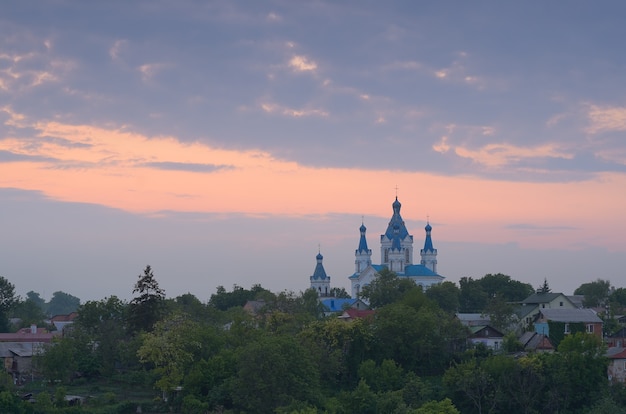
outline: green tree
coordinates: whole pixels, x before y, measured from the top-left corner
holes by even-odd
[[[373,391],[378,392],[395,391],[404,388],[404,371],[394,360],[388,359],[383,360],[382,363],[378,364],[374,361],[370,359],[363,362],[359,368],[358,372],[359,378],[366,381]]]
[[[540,294],[544,294],[552,292],[551,291],[551,289],[548,284],[547,279],[548,278],[544,278],[544,281],[542,285],[536,291],[536,293]]]
[[[489,316],[491,325],[502,332],[507,333],[512,330],[514,330],[518,319],[511,304],[507,302],[501,297],[497,296],[489,300],[483,313]]]
[[[25,299],[27,300],[19,301],[15,306],[13,312],[13,316],[17,318],[21,319],[20,327],[26,327],[30,326],[34,324],[39,326],[43,326],[43,322],[46,318],[46,316],[42,309],[33,301],[30,299]]]
[[[435,301],[439,306],[442,309],[447,312],[452,313],[458,312],[460,305],[460,289],[453,282],[445,281],[443,283],[429,287],[425,292],[426,296],[430,299]]]
[[[237,374],[233,387],[233,401],[236,407],[244,412],[267,413],[272,413],[279,407],[288,405],[295,401],[305,402],[313,404],[318,403],[319,395],[319,374],[312,357],[301,344],[297,342],[293,336],[277,335],[265,335],[241,349],[237,366]]]
[[[46,307],[47,313],[49,316],[62,315],[66,315],[76,311],[80,305],[80,299],[72,295],[61,291],[53,292],[53,295]]]
[[[407,292],[414,289],[421,289],[410,279],[398,277],[396,273],[385,268],[380,271],[369,285],[364,286],[361,292],[361,297],[368,301],[371,307],[376,308],[399,301],[404,295]]]
[[[330,296],[333,297],[338,298],[347,299],[351,298],[351,296],[342,286],[341,288],[337,287],[333,287],[330,291]]]
[[[128,317],[129,326],[132,332],[145,331],[151,331],[155,323],[163,317],[165,309],[165,292],[160,288],[151,268],[148,264],[143,273],[138,276],[138,279],[134,286],[133,293],[139,295],[131,300],[129,307],[129,319]]]
[[[156,323],[153,331],[142,334],[142,344],[137,353],[141,362],[153,365],[158,378],[156,382],[156,387],[163,392],[164,396],[182,384],[185,374],[189,369],[194,361],[194,357],[202,346],[196,335],[199,329],[198,324],[193,322],[184,315],[177,314]]]
[[[497,380],[475,361],[477,360],[473,359],[454,366],[446,371],[443,378],[444,383],[451,393],[455,396],[455,405],[459,406],[456,401],[463,402],[461,411],[466,412],[470,412],[472,406],[479,414],[493,412],[497,404]]]
[[[482,312],[485,308],[487,303],[488,297],[487,293],[483,289],[480,282],[470,277],[463,277],[459,280],[460,292],[460,312],[465,313],[477,313]]]
[[[575,295],[584,295],[583,305],[586,307],[598,307],[607,305],[609,296],[610,296],[612,289],[611,283],[607,280],[597,279],[596,281],[582,284],[574,292]]]
[[[231,292],[229,292],[221,285],[217,287],[215,294],[212,294],[209,300],[209,305],[219,310],[225,311],[226,310],[233,307],[243,307],[247,301],[254,300],[262,298],[269,302],[275,297],[272,293],[263,288],[258,284],[254,285],[249,291],[238,285],[234,284]]]
[[[425,404],[421,407],[414,411],[413,414],[460,414],[450,399],[446,398],[441,401],[431,401]]]
[[[5,277],[0,276],[0,332],[9,332],[9,314],[14,307],[18,301],[18,299],[15,294],[15,289],[14,285],[4,278]]]
[[[535,292],[534,288],[529,284],[514,280],[510,276],[499,273],[495,274],[487,274],[478,280],[483,290],[486,294],[488,298],[494,298],[498,297],[507,302],[512,302],[521,301]]]
[[[121,362],[124,358],[121,354],[124,352],[124,346],[127,339],[126,319],[127,315],[127,304],[115,296],[112,296],[98,301],[89,301],[79,307],[78,312],[78,316],[75,322],[75,330],[82,330],[97,346],[93,348],[92,355],[97,361],[103,375],[108,376],[114,374],[116,367],[120,366]]]

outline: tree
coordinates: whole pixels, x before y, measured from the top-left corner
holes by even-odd
[[[140,294],[131,300],[130,304],[129,325],[132,332],[142,331],[151,331],[155,323],[160,320],[163,315],[165,309],[164,305],[165,293],[159,286],[158,282],[154,276],[150,265],[147,265],[143,274],[138,275],[138,279],[132,292]]]
[[[7,332],[9,329],[9,313],[17,303],[18,299],[15,295],[15,289],[14,285],[4,278],[5,277],[0,276],[0,332]]]
[[[258,340],[250,343],[240,351],[236,377],[234,381],[233,392],[233,400],[237,408],[243,412],[272,413],[279,407],[287,405],[295,401],[311,403],[315,404],[319,397],[319,374],[312,357],[293,336],[281,335],[265,335]]]
[[[156,385],[166,397],[168,392],[181,385],[186,371],[187,373],[194,360],[194,354],[202,347],[202,343],[194,338],[199,329],[198,325],[183,315],[174,315],[164,320],[156,323],[152,332],[142,334],[143,343],[138,352],[141,362],[153,364],[158,378]]]
[[[446,398],[441,401],[431,401],[425,404],[421,407],[415,411],[415,414],[460,414],[450,399]]]
[[[586,307],[595,307],[606,306],[612,290],[611,283],[607,280],[597,279],[596,281],[582,284],[574,292],[575,295],[584,295],[583,305]]]
[[[27,327],[33,325],[43,325],[43,321],[47,318],[41,307],[34,302],[30,299],[26,299],[26,300],[18,302],[14,307],[13,316],[17,318],[21,319],[20,327]]]
[[[402,298],[405,293],[413,289],[420,289],[414,282],[408,279],[398,277],[396,273],[385,268],[380,271],[369,285],[364,286],[361,292],[361,296],[367,300],[372,308],[376,308],[396,302]]]
[[[489,301],[485,310],[484,314],[488,315],[492,326],[504,333],[506,333],[514,329],[515,324],[518,320],[513,307],[510,303],[506,302],[500,297],[495,297]]]
[[[533,285],[514,280],[508,275],[498,273],[496,274],[487,274],[478,280],[483,290],[487,295],[488,298],[492,298],[499,297],[508,302],[512,302],[521,301],[531,295],[535,291],[532,286]]]
[[[127,304],[115,296],[112,296],[99,301],[89,301],[79,307],[78,312],[78,316],[75,322],[75,330],[82,330],[98,345],[93,349],[92,353],[101,369],[102,374],[107,375],[112,375],[122,359],[122,348],[126,339],[126,322]]]
[[[439,306],[443,310],[450,313],[454,313],[458,311],[460,306],[460,290],[453,282],[445,281],[443,283],[429,287],[425,293],[428,298],[435,301]]]
[[[544,278],[544,281],[542,285],[536,291],[536,293],[540,294],[544,294],[552,292],[548,284],[547,279],[548,278]]]
[[[480,282],[470,277],[463,277],[459,280],[460,292],[460,312],[469,313],[482,312],[486,306],[488,297],[480,283]]]
[[[72,295],[61,291],[53,292],[53,295],[51,299],[48,303],[46,307],[47,313],[49,316],[62,315],[66,315],[76,311],[80,305],[80,299]]]
[[[347,299],[351,298],[350,294],[342,287],[341,288],[337,287],[333,287],[330,291],[330,296],[333,297],[338,298]]]

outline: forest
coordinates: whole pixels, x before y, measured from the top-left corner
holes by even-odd
[[[230,291],[220,285],[205,304],[189,293],[170,299],[161,289],[150,265],[138,275],[128,303],[114,296],[84,303],[60,291],[56,301],[79,313],[73,324],[34,357],[32,376],[16,382],[7,374],[0,382],[0,413],[257,413],[300,414],[395,413],[399,414],[516,413],[626,413],[626,391],[622,385],[608,383],[606,348],[599,337],[581,332],[565,336],[555,352],[523,352],[514,329],[514,304],[535,292],[550,292],[547,281],[537,289],[502,274],[489,274],[477,279],[463,278],[458,285],[448,281],[424,291],[412,282],[384,270],[361,294],[375,311],[370,316],[347,321],[326,314],[315,291],[273,293],[256,284],[249,289],[234,285]],[[15,330],[33,324],[44,326],[51,306],[32,291],[25,300],[15,296],[13,284],[0,277],[0,315],[4,327]],[[603,307],[606,333],[622,328],[614,318],[625,305],[625,291],[601,279],[582,285],[575,293],[584,295],[585,306]],[[466,329],[454,315],[458,312],[476,312],[488,315],[506,334],[501,352],[468,344]],[[82,404],[70,405],[69,395],[83,395]],[[348,297],[344,289],[334,289],[335,297]]]

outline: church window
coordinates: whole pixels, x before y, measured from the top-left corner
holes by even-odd
[[[388,263],[389,260],[388,255],[388,251],[387,247],[384,251],[384,262],[387,263]]]
[[[405,249],[405,260],[407,264],[410,262],[410,253],[408,249]]]

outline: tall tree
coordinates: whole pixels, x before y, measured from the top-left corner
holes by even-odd
[[[542,286],[539,287],[536,292],[539,294],[543,294],[550,293],[551,291],[551,289],[548,284],[547,279],[548,278],[544,278],[544,282],[543,282]]]
[[[460,305],[460,290],[453,282],[445,281],[443,283],[429,287],[425,293],[428,298],[434,300],[439,306],[443,310],[450,313],[458,312]]]
[[[74,312],[79,308],[80,304],[80,299],[72,295],[61,291],[53,292],[53,296],[46,306],[48,316],[62,315],[66,315],[70,313]]]
[[[0,276],[0,332],[7,332],[9,328],[9,313],[17,303],[18,299],[15,294],[15,288],[13,284],[9,282],[6,278]]]
[[[575,295],[584,295],[583,305],[586,307],[598,307],[608,305],[608,299],[612,290],[611,282],[608,280],[597,279],[596,281],[585,283],[578,287],[574,292]]]
[[[160,320],[164,313],[165,307],[165,294],[164,290],[160,288],[158,282],[154,276],[151,266],[147,265],[143,273],[138,276],[138,279],[134,286],[133,293],[138,295],[130,301],[129,326],[132,332],[143,331],[151,331],[155,323]]]

